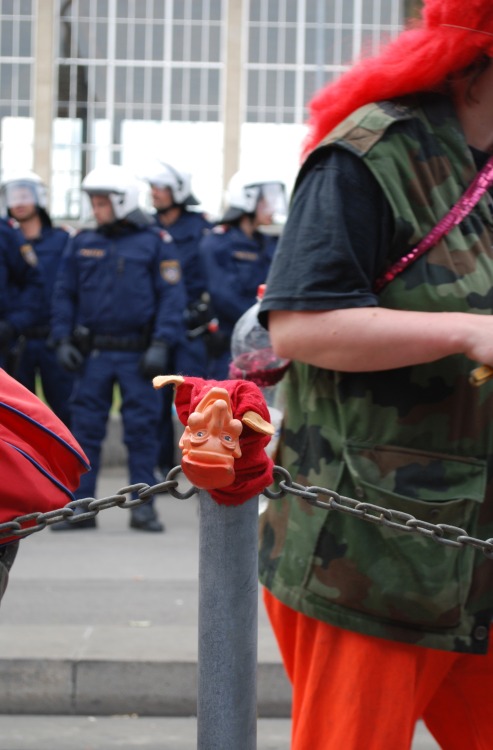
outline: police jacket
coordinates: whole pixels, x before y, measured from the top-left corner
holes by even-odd
[[[48,328],[50,323],[50,313],[56,277],[62,256],[70,236],[70,232],[61,227],[53,227],[50,222],[44,222],[41,233],[38,238],[26,240],[17,222],[10,220],[10,224],[15,232],[19,242],[36,262],[41,275],[43,284],[42,307],[34,328]],[[23,291],[13,302],[13,307],[16,308],[24,304],[24,298],[29,296],[29,292]]]
[[[90,229],[81,231],[70,240],[61,262],[56,282],[52,311],[52,334],[55,341],[69,337],[76,326],[84,326],[94,334],[119,337],[131,337],[149,333],[150,338],[173,344],[183,335],[183,311],[185,304],[185,294],[175,248],[169,235],[152,227],[118,223],[110,234]]]
[[[29,245],[21,244],[17,234],[7,221],[0,219],[0,319],[8,321],[14,328],[16,332],[21,332],[27,328],[36,324],[43,311],[42,300],[43,281],[37,266],[37,261]],[[14,306],[12,301],[22,294],[22,301]]]
[[[278,238],[256,232],[252,238],[235,225],[219,225],[213,229],[211,233],[203,238],[200,244],[200,251],[206,275],[207,289],[210,295],[213,311],[219,322],[219,328],[224,333],[230,336],[238,318],[255,303],[259,284],[265,283]]]
[[[197,301],[206,290],[205,275],[201,265],[199,250],[199,244],[204,235],[212,228],[212,224],[200,213],[183,210],[180,216],[173,224],[166,226],[166,229],[172,237],[177,250],[187,296],[187,304],[191,304]],[[163,226],[159,220],[159,214],[155,214],[155,222],[159,227]]]

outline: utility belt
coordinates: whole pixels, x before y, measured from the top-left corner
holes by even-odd
[[[91,348],[96,349],[122,351],[143,351],[148,348],[149,342],[148,336],[128,337],[123,337],[108,335],[95,335],[92,341],[93,347]]]
[[[33,326],[29,327],[23,331],[23,336],[28,339],[48,339],[50,332],[50,328],[48,324],[43,326]]]
[[[123,336],[100,334],[94,334],[89,329],[84,326],[77,326],[74,330],[72,336],[72,342],[85,357],[93,350],[129,351],[140,352],[148,348],[150,341],[150,332],[147,327],[142,333],[129,336]]]

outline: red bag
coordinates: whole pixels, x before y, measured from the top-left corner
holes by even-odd
[[[1,478],[0,523],[12,520],[16,517],[36,512],[45,512],[60,508],[75,499],[72,493],[78,486],[80,475],[90,468],[87,458],[70,431],[52,411],[31,392],[0,368],[0,474]],[[10,541],[16,537],[0,537],[0,544]],[[25,524],[25,528],[34,525],[33,521]]]

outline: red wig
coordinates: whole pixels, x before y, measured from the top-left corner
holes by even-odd
[[[424,0],[422,18],[403,32],[378,55],[361,61],[336,81],[319,91],[310,102],[309,132],[303,148],[305,156],[340,122],[358,108],[373,101],[382,100],[422,91],[431,91],[439,89],[450,75],[465,69],[483,55],[493,55],[493,0]]]

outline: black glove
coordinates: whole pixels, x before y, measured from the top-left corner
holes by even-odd
[[[169,357],[167,344],[161,341],[153,340],[150,346],[144,353],[140,363],[140,371],[143,377],[151,379],[158,375],[167,374],[168,361]]]
[[[7,321],[1,319],[0,324],[0,349],[5,348],[15,336],[15,331],[13,326]]]
[[[66,370],[70,372],[75,372],[80,369],[84,361],[84,357],[78,349],[68,340],[63,340],[57,343],[56,354],[59,364]]]
[[[230,350],[231,342],[231,337],[218,330],[209,330],[204,334],[204,339],[206,350],[208,357],[213,359],[218,358]]]
[[[213,316],[208,293],[204,293],[201,298],[197,300],[186,308],[184,315],[185,323],[188,333],[188,338],[194,338],[205,333],[207,327]]]

